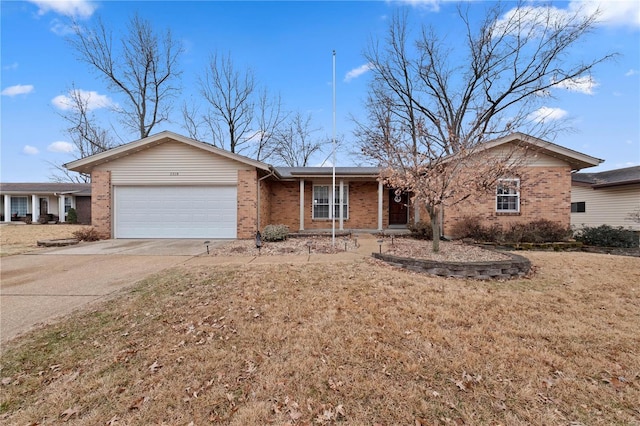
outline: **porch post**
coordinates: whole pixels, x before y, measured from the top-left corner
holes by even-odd
[[[417,200],[418,199],[414,199],[414,204],[413,202],[414,208],[414,222],[416,225],[419,221],[420,223],[420,213],[419,204]]]
[[[65,213],[65,196],[66,195],[63,194],[59,195],[58,206],[58,210],[59,222],[63,223],[66,222]]]
[[[32,222],[34,223],[38,223],[38,221],[40,213],[39,199],[37,195],[34,194],[30,197],[32,197],[32,207],[31,211],[32,215]]]
[[[4,196],[4,222],[11,222],[11,199],[10,195],[6,194]]]
[[[378,188],[378,231],[382,231],[383,229],[383,185],[382,181],[379,181]]]
[[[301,179],[300,182],[299,186],[300,196],[299,217],[299,224],[300,222],[299,229],[300,231],[304,231],[304,198],[305,184],[304,179]]]
[[[339,208],[339,228],[340,230],[344,230],[344,210],[344,183],[343,179],[340,179],[339,196],[339,203],[340,201]]]

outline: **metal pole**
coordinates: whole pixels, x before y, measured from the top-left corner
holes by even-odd
[[[336,75],[335,71],[336,59],[336,53],[333,49],[333,82],[332,86],[333,90],[333,109],[332,141],[332,150],[333,154],[332,165],[332,203],[329,204],[332,206],[331,216],[332,218],[332,246],[335,247],[335,192],[336,178],[335,174],[336,152]]]

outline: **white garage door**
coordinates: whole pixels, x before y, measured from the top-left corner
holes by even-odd
[[[114,190],[115,238],[236,238],[237,218],[237,190],[236,186],[220,187],[189,187],[181,186],[159,187],[138,187],[116,186]]]

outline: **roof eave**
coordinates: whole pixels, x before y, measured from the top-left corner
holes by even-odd
[[[84,173],[89,173],[95,166],[118,159],[163,143],[169,140],[175,140],[206,151],[217,154],[226,158],[246,164],[250,165],[264,171],[271,171],[269,165],[240,155],[223,150],[212,145],[179,135],[169,131],[164,131],[157,134],[113,148],[107,151],[62,165],[69,170]]]

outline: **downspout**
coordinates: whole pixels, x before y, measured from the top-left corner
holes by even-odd
[[[261,178],[260,177],[257,181],[257,227],[256,231],[258,232],[260,229],[260,208],[261,204],[260,185],[261,181],[265,179],[275,175],[275,171],[276,170],[271,167],[270,168],[270,173]]]

